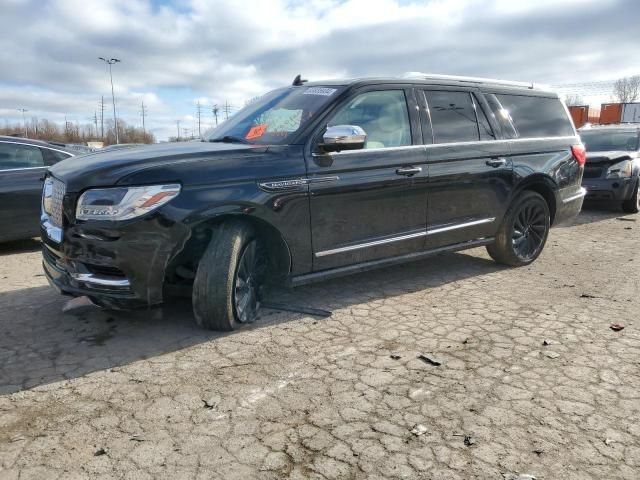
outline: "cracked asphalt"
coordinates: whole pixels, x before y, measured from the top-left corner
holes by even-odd
[[[554,228],[542,257],[530,267],[509,270],[493,263],[482,248],[272,294],[278,302],[332,310],[332,318],[320,319],[300,314],[265,310],[253,326],[225,336],[195,328],[187,303],[176,303],[162,310],[120,314],[92,310],[74,316],[60,312],[66,300],[51,289],[42,275],[38,242],[33,241],[0,245],[0,479],[210,479],[350,478],[509,479],[635,479],[640,478],[640,218],[602,209],[585,211],[571,226]],[[626,328],[615,333],[610,324],[620,323]]]

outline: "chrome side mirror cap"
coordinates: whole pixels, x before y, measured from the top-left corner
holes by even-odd
[[[319,146],[324,152],[334,152],[344,150],[355,150],[364,148],[367,136],[365,131],[360,127],[356,125],[336,125],[328,127],[323,136],[322,142]]]

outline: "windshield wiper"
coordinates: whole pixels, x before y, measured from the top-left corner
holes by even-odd
[[[210,139],[209,142],[226,143],[235,143],[250,144],[250,142],[245,139],[241,137],[229,135],[222,136],[224,137],[214,139]]]

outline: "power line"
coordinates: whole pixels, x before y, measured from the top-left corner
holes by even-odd
[[[229,118],[229,114],[232,108],[232,107],[225,99],[225,104],[223,108],[224,114],[225,112],[225,119],[227,119]]]
[[[196,108],[198,127],[198,135],[200,139],[202,137],[201,130],[201,112],[202,114],[201,108],[201,104],[199,100],[197,102]]]
[[[104,97],[102,94],[101,99],[99,104],[101,113],[100,115],[101,129],[101,138],[104,139],[104,112],[105,106]]]
[[[141,103],[141,113],[142,121],[143,133],[146,137],[145,117],[147,116],[147,107],[145,107],[144,102],[143,100]]]

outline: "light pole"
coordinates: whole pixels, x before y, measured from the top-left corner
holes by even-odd
[[[23,121],[23,125],[24,135],[26,139],[28,136],[27,128],[26,125],[25,112],[29,111],[28,110],[23,108],[21,108],[17,110],[22,112]]]
[[[116,144],[119,144],[119,140],[117,120],[115,103],[115,99],[113,83],[112,72],[112,64],[121,62],[121,60],[114,58],[108,59],[101,57],[99,59],[105,62],[109,67],[110,80],[111,84],[112,96],[113,109],[114,123],[116,142]]]

